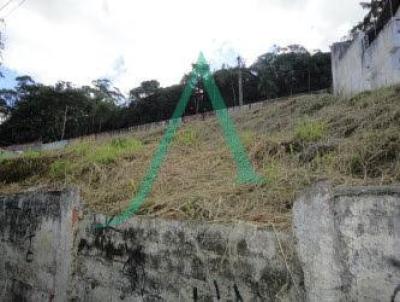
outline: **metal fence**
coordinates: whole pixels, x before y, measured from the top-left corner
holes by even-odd
[[[34,143],[7,146],[2,149],[13,152],[40,151],[45,151],[62,150],[72,143],[86,140],[90,140],[94,141],[112,137],[116,137],[140,131],[147,131],[151,129],[161,129],[167,127],[168,120],[161,121],[134,126],[127,128],[83,136],[67,140],[57,141],[49,143],[34,142]],[[272,99],[260,102],[251,103],[241,106],[227,108],[229,113],[244,111],[258,109],[273,103],[288,99],[288,97],[281,97],[283,98]],[[189,116],[185,116],[183,119],[184,124],[191,121],[207,119],[211,117],[215,116],[215,112],[211,111],[206,113]],[[313,92],[313,94],[327,93],[326,89],[321,91]],[[296,95],[296,97],[302,96],[308,94],[302,94],[300,95]]]

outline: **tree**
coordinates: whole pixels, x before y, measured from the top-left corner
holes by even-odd
[[[130,90],[130,105],[121,107],[125,96],[107,79],[97,79],[92,86],[75,87],[72,83],[62,81],[52,85],[44,85],[36,82],[29,76],[18,77],[15,89],[0,89],[0,106],[10,105],[11,117],[0,126],[0,145],[23,143],[37,141],[48,142],[137,125],[170,119],[177,105],[189,76],[185,75],[180,84],[162,88],[157,80],[142,82],[140,86]],[[260,56],[252,66],[242,68],[244,96],[247,103],[294,94],[329,88],[331,84],[331,65],[329,53],[316,52],[312,56],[302,45],[290,45],[284,48],[277,46],[271,51]],[[238,69],[225,66],[219,70],[215,71],[213,75],[227,106],[230,107],[238,104]],[[193,95],[188,106],[185,115],[213,110],[207,92],[200,104]],[[200,80],[198,88],[202,85]]]
[[[99,87],[94,88],[90,87],[74,88],[70,83],[64,82],[60,82],[53,86],[48,86],[36,83],[28,77],[19,77],[15,90],[6,90],[0,91],[0,99],[4,99],[12,97],[16,99],[15,105],[11,109],[11,116],[5,123],[0,126],[0,135],[1,139],[0,144],[21,143],[30,142],[38,140],[45,142],[53,141],[113,129],[118,127],[120,122],[118,118],[119,108],[111,97],[113,94]]]
[[[261,94],[265,97],[270,98],[274,98],[279,95],[278,78],[277,69],[276,71],[275,61],[277,57],[276,53],[266,53],[258,58],[255,64],[251,67],[257,76],[258,80],[258,89]]]
[[[17,83],[16,88],[17,86],[17,90],[19,89],[23,90],[30,86],[31,86],[35,85],[35,81],[33,80],[31,76],[25,75],[24,76],[20,76],[15,78],[15,80]]]
[[[360,22],[355,26],[351,29],[350,33],[353,35],[358,32],[363,31],[361,32],[376,31],[377,29],[377,21],[378,19],[382,14],[388,1],[384,0],[372,0],[369,2],[362,2],[359,4],[363,7],[361,8],[368,10],[367,14],[364,18],[362,22]],[[392,7],[389,8],[392,9]]]
[[[95,89],[90,92],[94,93],[95,97],[107,102],[115,103],[117,104],[123,102],[125,99],[123,95],[120,90],[116,87],[113,87],[111,80],[103,78],[104,79],[99,79],[92,82],[93,86],[94,84]]]
[[[274,98],[299,93],[329,88],[331,84],[331,70],[330,53],[317,52],[312,56],[302,45],[290,45],[284,48],[276,46],[275,51],[267,53],[259,57],[255,63],[250,67],[258,79],[258,90],[262,98]]]
[[[140,86],[131,90],[129,94],[130,96],[130,100],[132,101],[136,101],[147,98],[148,97],[156,93],[160,88],[160,83],[156,80],[149,80],[151,81],[146,81],[142,82]]]
[[[18,98],[18,95],[16,91],[11,89],[0,89],[0,106],[7,107],[14,107],[15,104]]]
[[[141,83],[141,86],[144,92],[144,93],[149,94],[147,95],[154,94],[160,87],[160,83],[156,80],[151,80],[149,81],[145,81]]]
[[[227,105],[228,106],[234,106],[238,105],[238,72],[237,68],[222,68],[214,73],[214,78],[216,82]]]

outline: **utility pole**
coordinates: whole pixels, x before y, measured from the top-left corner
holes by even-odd
[[[64,115],[63,125],[62,127],[61,140],[63,140],[64,139],[66,126],[67,119],[68,105],[66,105]]]
[[[239,84],[238,82],[239,92],[239,106],[243,106],[244,105],[243,98],[243,84],[242,67],[242,59],[239,55],[237,58],[238,64],[238,78]]]
[[[231,85],[233,97],[233,102],[234,106],[237,106],[237,100],[236,93],[234,85],[234,81],[235,80],[231,79]]]

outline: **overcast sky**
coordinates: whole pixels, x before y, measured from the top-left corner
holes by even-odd
[[[185,72],[189,71],[199,52],[203,51],[214,67],[224,63],[233,64],[233,60],[238,53],[250,64],[260,55],[269,50],[274,43],[283,46],[288,44],[299,43],[310,49],[318,49],[328,50],[330,44],[340,39],[364,14],[359,5],[360,0],[180,0],[28,0],[19,8],[7,16],[21,0],[15,0],[12,4],[0,12],[0,17],[6,17],[5,40],[6,47],[3,56],[3,65],[19,74],[30,74],[38,81],[51,84],[59,80],[70,81],[78,85],[88,84],[95,78],[108,77],[125,92],[130,88],[137,86],[143,80],[158,79],[163,86],[178,82]],[[0,6],[8,1],[0,0]]]

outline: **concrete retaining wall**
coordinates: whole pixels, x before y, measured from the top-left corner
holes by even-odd
[[[306,293],[306,301],[372,301],[400,301],[400,189],[386,187],[354,188],[350,189],[332,190],[327,184],[320,184],[309,191],[296,202],[294,209],[294,219],[295,233],[298,239],[298,254],[303,267]]]
[[[1,246],[0,301],[236,301],[274,301],[279,298],[283,301],[303,301],[301,269],[295,259],[291,235],[269,229],[243,224],[228,225],[203,223],[170,221],[140,217],[133,217],[130,222],[116,228],[95,228],[98,224],[104,222],[104,217],[93,214],[79,206],[79,197],[75,191],[45,193],[33,192],[0,198],[1,225],[0,230]]]
[[[295,204],[293,211],[293,231],[284,232],[245,224],[222,224],[170,221],[154,218],[134,217],[127,223],[116,228],[95,228],[105,218],[92,213],[81,205],[77,191],[53,192],[36,192],[0,197],[0,301],[325,301],[383,301],[394,302],[400,300],[400,188],[368,188],[334,189],[323,182],[308,190]]]
[[[289,269],[297,276],[301,274],[295,264],[289,236],[281,233],[275,233],[270,230],[247,225],[227,225],[168,221],[157,219],[135,219],[118,229],[90,230],[90,223],[79,237],[75,284],[75,298],[81,301],[252,301],[274,301],[279,297],[291,301],[302,301],[299,278],[292,279],[285,261],[289,262]]]
[[[67,301],[69,294],[69,286],[72,280],[72,272],[71,267],[73,251],[73,231],[74,225],[77,221],[76,215],[79,198],[75,191],[66,191],[68,192],[31,193],[0,197],[0,301]]]

